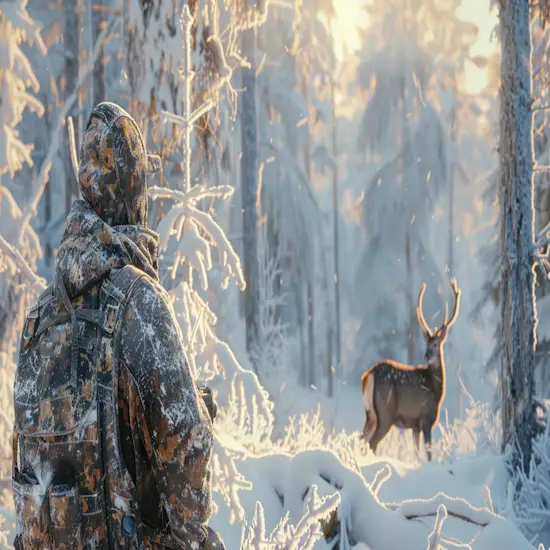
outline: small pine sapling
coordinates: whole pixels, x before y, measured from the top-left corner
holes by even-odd
[[[191,136],[195,122],[212,108],[213,102],[209,100],[195,110],[191,109],[193,71],[191,63],[191,28],[194,23],[188,8],[184,6],[180,20],[181,38],[184,54],[179,66],[179,100],[183,105],[183,115],[163,111],[164,122],[172,123],[179,131],[179,144],[184,162],[182,191],[153,187],[148,191],[152,199],[167,199],[175,201],[175,205],[171,208],[159,225],[161,251],[170,254],[169,274],[173,280],[182,264],[186,271],[184,279],[173,292],[174,307],[181,329],[187,359],[194,376],[199,382],[210,381],[222,373],[228,381],[225,410],[221,406],[216,426],[232,424],[231,434],[239,433],[248,442],[260,441],[271,436],[273,423],[272,406],[255,373],[241,367],[229,346],[216,336],[214,329],[217,319],[207,302],[193,288],[193,270],[198,273],[202,291],[209,290],[208,274],[213,268],[213,248],[217,251],[217,263],[221,274],[222,288],[226,288],[232,279],[240,289],[244,291],[245,283],[239,258],[225,234],[210,212],[199,210],[198,202],[205,199],[227,199],[234,192],[230,186],[207,187],[203,185],[191,185]],[[245,516],[238,495],[239,490],[250,490],[250,485],[236,469],[234,458],[222,445],[217,434],[213,463],[213,489],[221,494],[229,508],[232,522]],[[223,401],[218,392],[217,399],[221,405]],[[220,434],[228,430],[217,430]]]

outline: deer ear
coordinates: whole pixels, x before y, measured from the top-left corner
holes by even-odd
[[[437,331],[436,336],[440,339],[445,339],[447,336],[447,328],[444,326]]]

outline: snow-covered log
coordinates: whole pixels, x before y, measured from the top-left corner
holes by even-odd
[[[485,508],[476,508],[463,499],[450,497],[441,493],[429,499],[419,499],[403,501],[396,510],[391,510],[382,503],[360,474],[344,467],[333,453],[324,451],[306,451],[293,458],[286,473],[284,489],[284,500],[290,514],[290,520],[295,521],[303,515],[303,496],[314,484],[325,494],[336,489],[340,495],[340,503],[338,507],[338,518],[341,528],[345,526],[348,541],[362,542],[371,550],[394,550],[401,547],[410,550],[426,550],[433,529],[419,519],[424,518],[436,518],[441,504],[445,507],[448,515],[479,527],[480,531],[473,540],[457,543],[446,537],[443,531],[439,536],[440,545],[447,549],[470,548],[474,550],[501,550],[508,547],[517,550],[533,550],[532,546],[511,522]],[[341,534],[339,548],[346,548]]]

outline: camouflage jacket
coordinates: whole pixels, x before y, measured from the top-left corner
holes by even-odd
[[[210,417],[186,364],[180,329],[169,297],[158,281],[157,269],[158,235],[146,227],[147,209],[145,174],[151,167],[139,131],[130,116],[116,105],[104,103],[94,109],[83,139],[80,161],[79,179],[84,200],[74,201],[56,261],[57,273],[73,309],[97,307],[102,289],[112,273],[131,265],[139,274],[123,312],[119,326],[115,398],[118,402],[118,441],[108,441],[104,444],[119,449],[139,509],[140,521],[150,529],[167,535],[167,546],[192,550],[204,548],[209,531],[207,527],[211,504],[211,480],[210,465],[213,435]],[[31,357],[27,357],[27,368],[18,369],[15,386],[16,428],[14,435],[14,472],[36,474],[36,466],[16,441],[18,429],[32,414],[24,409],[30,401],[29,392],[58,374],[48,370],[49,356],[71,336],[60,330],[51,332],[42,347],[38,372]],[[63,310],[63,301],[55,294],[36,306],[42,320]],[[101,482],[96,472],[77,472],[81,489],[88,491]],[[87,389],[81,385],[78,389],[85,402]],[[25,330],[28,334],[33,312],[26,320]],[[38,422],[48,422],[41,409]],[[110,469],[107,463],[102,476],[108,476]],[[24,357],[26,334],[22,339],[22,353]],[[53,380],[53,386],[65,387],[60,381]],[[83,334],[79,334],[79,344],[87,340]],[[105,361],[113,361],[109,351]],[[55,426],[58,418],[49,420]]]

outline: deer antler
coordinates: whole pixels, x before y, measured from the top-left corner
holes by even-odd
[[[445,328],[448,329],[452,326],[458,317],[460,302],[461,291],[457,285],[456,279],[452,278],[450,281],[451,288],[455,299],[454,310],[450,320],[448,322],[447,320],[448,306],[445,302],[445,318],[441,329]]]
[[[423,300],[423,296],[426,289],[426,284],[424,283],[421,287],[418,298],[417,309],[417,315],[418,321],[423,331],[431,337],[433,336],[432,332],[427,323],[424,317],[423,312],[423,306],[422,304]]]

